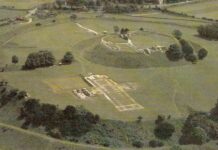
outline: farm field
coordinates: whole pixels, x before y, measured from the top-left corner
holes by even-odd
[[[208,1],[209,0],[200,2],[187,5],[175,6],[169,8],[169,10],[175,11],[178,12],[187,13],[185,14],[193,15],[197,17],[203,17],[215,19],[218,19],[218,14],[217,9],[218,5],[218,1],[214,0],[210,0]]]

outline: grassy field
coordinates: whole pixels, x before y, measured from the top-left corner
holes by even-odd
[[[197,17],[205,17],[209,18],[218,19],[218,14],[217,9],[218,5],[218,1],[214,0],[208,0],[210,1],[206,0],[208,1],[203,1],[198,3],[188,4],[190,5],[174,6],[169,8],[169,10],[176,11],[176,12],[180,12],[196,16]]]
[[[198,43],[209,50],[209,55],[204,61],[200,61],[195,65],[188,63],[176,67],[175,63],[171,63],[173,67],[163,66],[137,69],[125,69],[113,67],[108,67],[88,61],[85,57],[85,53],[89,52],[99,45],[102,35],[96,36],[79,27],[68,19],[69,15],[65,14],[59,15],[56,19],[56,23],[51,22],[52,19],[42,20],[34,19],[34,22],[42,22],[42,27],[35,27],[34,23],[26,26],[14,25],[14,31],[15,35],[13,37],[12,31],[8,32],[7,36],[0,36],[1,42],[10,40],[7,44],[1,47],[1,65],[10,64],[11,56],[15,54],[21,59],[17,66],[21,66],[30,52],[47,49],[53,52],[57,60],[60,60],[66,51],[72,51],[77,61],[71,65],[62,67],[56,66],[45,69],[39,69],[32,71],[18,71],[1,73],[1,78],[5,78],[13,85],[21,89],[27,90],[31,96],[39,98],[44,102],[56,104],[62,107],[70,104],[75,105],[83,105],[92,112],[100,114],[104,118],[122,120],[135,120],[139,114],[149,120],[154,118],[159,114],[171,115],[175,118],[184,117],[190,109],[201,110],[205,111],[210,109],[216,101],[217,95],[216,90],[218,81],[216,78],[216,57],[218,54],[216,50],[217,43],[214,41],[207,41],[196,37],[196,27],[201,24],[205,24],[205,22],[197,19],[190,20],[190,19],[159,14],[142,17],[137,17],[122,15],[107,15],[102,18],[96,18],[94,13],[79,13],[77,22],[101,34],[105,29],[109,33],[113,33],[113,26],[128,27],[132,32],[142,27],[147,30],[170,35],[174,28],[182,31],[185,39]],[[72,80],[72,88],[79,88],[86,85],[83,80],[79,78],[79,74],[86,74],[91,72],[97,74],[103,74],[107,75],[116,82],[120,84],[134,83],[138,89],[126,91],[141,105],[146,109],[122,113],[117,111],[103,96],[98,96],[89,101],[82,101],[73,95],[66,92],[59,93],[55,93],[51,87],[44,82],[50,80],[58,82],[60,80],[70,78],[76,78],[76,80]],[[147,36],[156,43],[153,44],[161,45],[166,42],[168,44],[174,42],[159,36]],[[136,36],[132,38],[134,42],[147,46],[151,46],[146,43],[146,37],[144,39]],[[157,58],[155,65],[160,64]],[[143,40],[145,40],[145,44],[143,44]]]
[[[3,6],[12,6],[16,9],[30,9],[41,4],[46,3],[53,2],[53,0],[18,0],[20,1],[16,0],[0,0],[0,7]]]
[[[0,79],[7,79],[11,85],[22,90],[26,90],[32,97],[38,98],[44,103],[51,103],[63,108],[67,105],[83,105],[86,109],[98,114],[104,119],[131,121],[136,119],[140,114],[146,122],[152,120],[160,114],[169,115],[176,119],[183,118],[188,114],[190,110],[208,111],[216,104],[218,84],[217,73],[218,53],[217,48],[218,44],[217,41],[208,41],[197,36],[196,28],[200,25],[209,23],[210,22],[200,20],[173,16],[156,12],[149,12],[144,14],[124,15],[111,15],[107,14],[102,17],[95,17],[99,14],[93,13],[77,13],[78,17],[77,22],[85,27],[97,31],[98,35],[88,32],[80,27],[69,19],[70,13],[63,13],[54,18],[40,20],[34,16],[32,24],[25,25],[17,24],[8,26],[0,27],[0,68],[6,65],[18,68],[23,65],[28,54],[34,52],[41,50],[48,50],[52,51],[58,62],[62,58],[66,51],[72,51],[76,60],[72,65],[64,66],[56,66],[28,71],[15,70],[10,72],[6,72],[0,73]],[[170,62],[165,58],[164,54],[154,54],[150,56],[145,56],[141,54],[136,54],[133,48],[127,45],[119,45],[123,51],[118,52],[123,56],[128,52],[127,58],[130,52],[138,57],[133,58],[147,64],[143,67],[125,68],[105,64],[113,59],[106,60],[107,55],[112,53],[114,57],[118,54],[115,50],[111,51],[100,42],[104,36],[107,41],[115,43],[122,43],[128,42],[113,34],[113,28],[116,24],[120,27],[129,28],[131,32],[138,31],[142,26],[146,33],[134,34],[131,38],[132,42],[139,48],[149,47],[157,45],[167,46],[175,42],[170,36],[174,29],[182,30],[184,39],[194,42],[206,48],[209,52],[208,57],[194,65],[185,61],[175,62]],[[80,75],[86,75],[89,73],[99,74],[109,76],[113,81],[123,86],[134,85],[134,88],[125,91],[137,102],[145,108],[143,109],[132,111],[119,112],[103,95],[98,95],[86,100],[82,100],[72,94],[72,90],[85,87],[91,90],[92,88],[84,82]],[[81,145],[77,145],[66,143],[32,133],[21,130],[10,126],[5,126],[11,129],[0,137],[0,145],[8,145],[6,148],[0,146],[3,150],[12,149],[25,150],[38,148],[39,144],[42,149],[57,149],[65,145],[65,149],[74,149],[83,150],[92,148]],[[198,10],[191,11],[191,7],[182,8],[201,16],[216,16],[215,6],[216,1],[194,4]],[[18,9],[29,9],[38,4],[47,1],[24,1],[0,0],[0,6],[7,5],[14,6]],[[20,16],[24,15],[26,11],[4,10],[0,9],[0,18]],[[10,111],[1,110],[0,119],[3,122],[20,126],[20,124],[13,124],[14,120],[10,117],[5,117]],[[214,149],[215,142],[201,147],[196,146],[184,147],[184,149]],[[16,54],[19,58],[19,63],[15,65],[11,65],[11,57]],[[43,25],[39,27],[34,26],[38,21]],[[19,137],[16,143],[10,137]],[[184,6],[172,8],[178,10]],[[203,9],[204,5],[209,7],[205,9],[206,14]],[[107,30],[107,35],[102,34]],[[90,53],[91,59],[87,58]],[[5,127],[3,123],[0,127]],[[51,21],[55,19],[56,23]],[[92,54],[96,55],[95,59]],[[99,57],[101,53],[103,57]],[[101,147],[97,149],[105,149]],[[11,110],[15,112],[18,110]]]

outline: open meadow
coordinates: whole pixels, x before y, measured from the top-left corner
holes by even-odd
[[[154,10],[143,13],[127,14],[107,14],[101,15],[96,12],[75,12],[78,18],[74,20],[70,19],[72,12],[61,10],[54,10],[57,15],[43,19],[32,15],[31,22],[27,24],[17,23],[4,26],[0,26],[0,68],[6,67],[8,70],[0,73],[0,79],[4,79],[8,81],[10,85],[19,89],[27,91],[29,96],[39,99],[43,103],[47,103],[57,105],[62,109],[69,105],[82,106],[93,113],[99,114],[102,119],[129,121],[135,121],[138,116],[143,116],[144,121],[152,122],[160,114],[169,115],[174,119],[184,119],[191,111],[209,111],[215,104],[217,100],[218,78],[217,79],[218,69],[218,53],[217,49],[218,45],[217,41],[200,38],[197,34],[197,27],[201,25],[205,25],[212,22],[195,18],[189,18],[162,13]],[[84,145],[73,145],[59,141],[55,141],[51,138],[44,136],[5,125],[4,123],[16,126],[21,124],[13,124],[14,119],[7,119],[3,110],[0,119],[3,124],[0,123],[0,133],[2,128],[9,128],[4,137],[0,137],[0,145],[11,140],[10,136],[19,136],[21,141],[23,139],[27,140],[25,144],[32,140],[44,149],[59,149],[64,145],[66,149],[84,150],[93,149],[110,149],[101,147],[87,147]],[[196,53],[202,47],[208,50],[209,54],[203,61],[199,60],[196,64],[182,60],[175,62],[168,60],[165,54],[167,48],[174,43],[178,43],[178,40],[173,37],[172,33],[175,29],[179,30],[183,33],[182,37],[191,43]],[[169,9],[175,11],[182,12],[202,17],[206,16],[210,18],[218,19],[218,13],[216,9],[218,2],[214,1],[205,2],[181,6],[170,7]],[[42,50],[48,50],[52,52],[56,59],[56,65],[50,67],[37,69],[28,71],[21,69],[30,53],[39,51]],[[6,18],[14,18],[18,16],[23,16],[28,13],[22,9],[31,9],[35,6],[46,1],[40,0],[23,0],[19,1],[7,0],[0,0],[0,7],[5,5],[10,6],[16,6],[14,10],[9,10],[4,8],[0,8],[0,20]],[[82,99],[75,95],[72,91],[84,88],[96,94],[86,99]],[[71,51],[76,61],[69,65],[59,65],[59,63],[67,51]],[[127,41],[114,32],[114,26],[121,28],[129,28],[130,37]],[[104,75],[108,77],[107,79],[92,79],[95,86],[92,86],[85,81],[83,77],[93,75]],[[23,145],[18,142],[8,147],[10,149],[17,147],[21,150]],[[19,58],[18,64],[12,64],[11,59],[14,54]],[[157,51],[144,51],[153,47],[164,47]],[[184,147],[182,148],[196,150],[201,147],[196,146]],[[214,143],[211,145],[205,145],[200,149],[209,148],[213,149]],[[27,144],[26,149],[33,147]],[[40,22],[39,26],[35,25]]]
[[[16,0],[0,0],[0,7],[2,7],[6,6],[11,8],[12,7],[16,9],[25,10],[27,10],[35,7],[41,4],[46,3],[52,2],[54,0],[18,0],[20,1]]]
[[[203,1],[187,5],[175,6],[169,8],[169,10],[181,13],[183,13],[196,16],[197,17],[203,17],[215,19],[217,20],[218,18],[218,14],[217,9],[218,5],[218,1],[214,0],[205,0],[207,1]]]

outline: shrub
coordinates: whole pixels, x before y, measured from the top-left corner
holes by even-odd
[[[190,132],[185,135],[182,136],[180,140],[180,143],[183,144],[192,144],[201,145],[207,142],[208,141],[208,137],[207,134],[203,128],[199,127],[194,127],[190,129]]]
[[[34,25],[38,26],[41,26],[41,23],[37,23]]]
[[[17,64],[19,62],[19,58],[15,55],[13,56],[12,57],[12,63]]]
[[[144,143],[143,142],[139,140],[136,140],[132,142],[132,145],[135,147],[140,148],[144,146]]]
[[[185,58],[186,60],[192,62],[194,65],[197,61],[197,57],[193,54],[188,54],[190,55],[186,55]]]
[[[193,54],[194,51],[190,43],[183,39],[180,39],[180,45],[181,43],[182,50],[185,56],[192,54]]]
[[[153,148],[157,147],[161,147],[164,146],[163,142],[162,142],[158,140],[152,140],[149,142],[149,146]]]
[[[172,34],[173,34],[173,36],[177,39],[181,39],[182,35],[182,32],[179,30],[174,30]]]
[[[71,64],[74,60],[74,58],[71,52],[66,52],[66,53],[63,58],[62,61],[63,64]]]
[[[183,56],[184,56],[182,51],[179,45],[175,44],[172,44],[172,46],[171,44],[166,52],[166,56],[167,56],[169,60],[173,61],[177,61],[183,58]]]
[[[156,137],[162,139],[166,139],[170,138],[175,131],[175,127],[171,124],[167,122],[162,122],[164,123],[160,123],[159,126],[158,124],[154,130],[154,133]]]
[[[198,51],[198,57],[201,61],[202,60],[208,55],[208,51],[206,49],[202,48]]]
[[[212,24],[211,24],[203,26],[204,25],[199,26],[197,30],[200,36],[203,37],[211,39],[218,39],[218,23],[214,23]]]

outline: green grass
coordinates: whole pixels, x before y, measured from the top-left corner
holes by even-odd
[[[197,17],[205,17],[209,18],[218,19],[218,11],[217,13],[218,2],[214,0],[210,0],[208,1],[204,1],[197,3],[195,3],[187,5],[177,6],[171,7],[168,9],[173,11],[185,13],[192,15],[195,15]]]
[[[192,108],[198,110],[209,110],[215,103],[217,96],[216,90],[218,81],[216,78],[216,66],[217,60],[216,58],[218,54],[216,50],[217,44],[215,41],[208,41],[196,37],[196,27],[204,22],[194,19],[192,20],[181,17],[176,17],[164,14],[139,17],[134,17],[123,15],[108,15],[104,18],[96,18],[94,13],[78,13],[79,19],[76,21],[83,25],[101,33],[105,30],[112,33],[114,24],[123,27],[127,27],[132,31],[138,30],[141,26],[145,29],[168,35],[176,28],[182,31],[185,39],[198,43],[209,50],[209,55],[204,61],[200,61],[195,65],[188,63],[182,66],[176,66],[176,63],[170,63],[175,67],[166,67],[165,63],[167,62],[163,56],[145,57],[145,61],[149,63],[149,68],[133,69],[125,69],[106,66],[92,61],[88,61],[85,57],[86,52],[91,52],[99,44],[101,37],[96,37],[82,29],[69,20],[69,14],[59,15],[56,19],[57,23],[51,23],[51,19],[45,20],[38,20],[34,18],[34,23],[27,26],[14,26],[14,32],[9,27],[9,33],[0,36],[2,42],[12,39],[8,43],[2,47],[0,51],[1,65],[10,64],[11,56],[15,54],[20,58],[19,67],[23,64],[27,56],[31,52],[46,49],[51,50],[59,61],[66,51],[72,51],[76,59],[76,63],[68,66],[64,66],[60,67],[56,66],[44,69],[39,69],[32,71],[18,71],[1,73],[0,76],[8,80],[14,86],[28,91],[31,96],[39,98],[44,102],[52,103],[64,107],[69,104],[74,105],[83,105],[92,112],[100,114],[104,118],[123,120],[135,120],[139,114],[149,120],[154,118],[159,114],[172,114],[174,118],[184,117],[188,112],[188,108]],[[58,94],[53,92],[51,88],[43,82],[44,80],[77,77],[81,74],[86,74],[90,72],[97,74],[105,74],[120,84],[133,83],[138,86],[136,90],[127,91],[137,102],[145,107],[145,109],[131,112],[120,113],[102,96],[98,96],[89,101],[82,101],[71,94],[65,93]],[[170,39],[159,36],[152,35],[147,37],[154,41],[154,44],[171,43]],[[133,39],[137,43],[147,46],[146,36],[145,38],[136,35]],[[75,89],[79,85],[83,85],[83,79],[74,81],[73,86]],[[42,27],[34,27],[36,22],[42,22]],[[16,37],[12,36],[15,31]]]
[[[163,67],[167,67],[179,65],[183,65],[187,64],[183,61],[175,62],[170,62],[166,57],[164,53],[158,52],[148,55],[141,53],[137,53],[113,51],[110,50],[101,45],[98,46],[97,46],[92,50],[87,52],[85,56],[89,61],[99,64],[113,67],[130,69],[133,68],[144,68]]]
[[[53,0],[18,0],[20,1],[16,0],[0,0],[0,6],[14,6],[15,9],[30,9],[34,7],[39,5],[40,4],[51,2],[53,2]]]
[[[19,67],[23,65],[28,54],[40,50],[47,49],[53,52],[58,61],[61,59],[66,51],[72,51],[77,61],[71,65],[65,66],[56,66],[28,71],[16,71],[0,73],[0,79],[6,79],[13,86],[26,91],[33,97],[38,98],[44,103],[51,103],[63,108],[67,105],[82,105],[89,110],[100,115],[104,119],[131,121],[136,119],[140,114],[147,121],[153,120],[160,114],[170,115],[176,119],[183,118],[188,114],[190,109],[205,111],[210,110],[216,104],[218,84],[217,73],[218,53],[217,48],[218,44],[217,41],[209,41],[197,37],[196,27],[209,22],[203,20],[178,17],[160,13],[154,14],[150,14],[139,17],[135,17],[126,15],[107,15],[102,18],[96,18],[96,13],[76,13],[79,17],[77,22],[98,32],[108,31],[108,40],[116,42],[123,42],[123,40],[109,34],[113,32],[113,26],[126,27],[133,31],[137,31],[142,27],[146,30],[166,35],[170,35],[174,29],[180,29],[183,33],[184,39],[194,42],[193,46],[196,50],[201,46],[205,48],[209,51],[208,57],[204,60],[199,62],[195,65],[181,61],[179,64],[170,62],[162,55],[157,54],[150,56],[142,56],[137,54],[126,46],[122,47],[133,53],[123,52],[111,52],[103,46],[99,46],[102,36],[96,36],[85,31],[69,20],[69,14],[65,14],[59,15],[56,19],[56,23],[50,22],[53,18],[45,20],[41,20],[34,18],[33,23],[29,25],[16,25],[0,27],[0,66],[11,65],[11,59],[12,55],[18,55],[20,62],[15,66]],[[128,90],[128,94],[144,107],[144,109],[135,111],[125,112],[118,112],[110,102],[105,99],[102,95],[94,97],[84,102],[68,92],[55,93],[49,85],[43,81],[55,82],[63,86],[70,91],[71,89],[84,87],[91,88],[80,78],[80,74],[86,75],[91,72],[97,74],[105,74],[119,84],[126,84],[130,83],[136,85],[136,89]],[[8,150],[9,149],[54,149],[63,145],[68,149],[89,150],[92,148],[81,145],[70,144],[33,134],[13,129],[5,133],[0,138],[0,149]],[[133,42],[142,47],[149,47],[155,45],[167,45],[172,42],[172,39],[154,34],[136,35],[132,37]],[[133,60],[142,61],[145,66],[141,68],[118,68],[112,65],[114,59],[126,55],[134,55]],[[12,103],[7,109],[0,109],[0,121],[20,127],[13,115],[17,111]],[[29,9],[36,5],[38,1],[24,2],[0,0],[0,5],[15,5],[19,9]],[[4,10],[0,10],[0,19],[8,15],[12,17],[19,15],[23,15],[24,11]],[[212,142],[201,147],[202,149],[216,149],[216,143]],[[94,61],[93,58],[87,59],[87,55],[92,56],[94,54],[102,56]],[[200,147],[196,146],[184,146],[183,149],[199,149]],[[41,28],[34,25],[38,22],[42,23]],[[74,80],[65,81],[70,78],[74,78]],[[107,54],[112,53],[113,58]],[[201,15],[202,11],[196,12]],[[149,134],[149,139],[153,136]],[[207,5],[209,8],[214,6]],[[110,63],[108,66],[104,63]],[[17,141],[13,140],[15,136]],[[169,149],[169,147],[165,147],[164,149]]]

